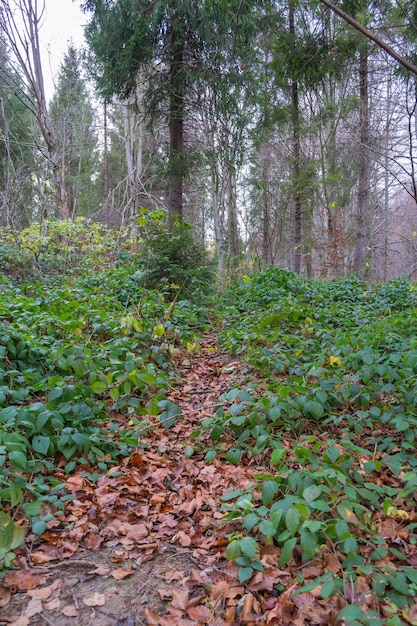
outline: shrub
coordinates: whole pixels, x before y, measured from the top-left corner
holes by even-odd
[[[143,252],[142,257],[143,275],[142,279],[144,287],[154,289],[162,289],[168,299],[173,300],[179,292],[182,298],[188,298],[195,301],[211,290],[214,280],[214,262],[209,258],[209,254],[204,245],[194,240],[191,226],[186,223],[176,223],[170,231],[160,223],[149,223],[143,241]]]

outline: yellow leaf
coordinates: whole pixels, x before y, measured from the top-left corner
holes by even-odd
[[[331,366],[336,365],[340,367],[342,367],[342,362],[340,358],[332,355],[333,356],[330,356],[329,362]]]
[[[161,337],[164,335],[165,331],[165,327],[161,324],[154,326],[153,332],[156,337]]]

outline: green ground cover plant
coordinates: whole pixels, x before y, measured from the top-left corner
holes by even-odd
[[[44,274],[28,272],[36,281],[14,280],[12,273],[2,275],[0,307],[0,495],[2,506],[0,522],[0,563],[10,564],[14,557],[13,551],[23,540],[23,527],[15,522],[23,517],[29,520],[32,532],[40,535],[45,531],[47,521],[63,509],[67,496],[62,484],[54,478],[54,470],[59,465],[67,475],[76,468],[83,468],[91,477],[105,471],[140,443],[140,433],[150,429],[150,418],[158,416],[166,428],[172,426],[181,411],[165,397],[177,377],[172,361],[172,352],[189,344],[194,345],[207,322],[207,308],[184,299],[180,289],[174,302],[167,301],[162,291],[149,290],[142,285],[139,259],[125,253],[121,247],[120,254],[113,247],[101,270],[94,269],[95,260],[82,251],[83,263],[77,265],[77,271],[58,277],[55,264]],[[65,237],[60,244],[55,235],[68,230],[61,224],[50,224],[51,239],[42,241],[42,255],[62,260],[68,252]],[[16,246],[21,259],[23,237]],[[87,233],[83,222],[80,237]],[[90,237],[98,238],[94,228]]]
[[[281,547],[280,567],[292,562],[305,563],[330,549],[342,565],[339,573],[327,572],[296,593],[321,585],[321,598],[344,592],[347,584],[355,586],[362,576],[371,578],[372,589],[385,617],[351,604],[339,617],[351,624],[397,624],[410,623],[406,613],[416,594],[417,572],[411,550],[383,532],[388,519],[399,524],[411,547],[417,544],[415,504],[417,481],[416,431],[417,419],[417,293],[413,285],[401,279],[375,287],[353,278],[322,282],[310,280],[277,268],[270,268],[230,285],[222,299],[223,345],[246,360],[248,383],[224,393],[215,417],[207,419],[202,428],[209,431],[214,445],[206,451],[207,460],[221,454],[234,465],[252,458],[261,468],[252,487],[245,491],[239,489],[224,495],[225,520],[234,522],[237,531],[231,535],[227,555],[238,564],[241,583],[249,580],[262,565],[259,559],[261,546],[272,542]]]

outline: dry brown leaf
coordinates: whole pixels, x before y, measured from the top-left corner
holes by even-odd
[[[14,621],[9,624],[9,626],[28,626],[29,622],[29,618],[27,617],[28,616],[22,615]]]
[[[55,598],[48,602],[45,602],[44,604],[44,608],[49,611],[53,611],[59,608],[61,604],[61,602],[60,598]]]
[[[178,581],[182,579],[184,575],[183,572],[176,570],[170,570],[163,573],[162,576],[167,582],[172,582],[172,581],[176,580]]]
[[[68,605],[62,609],[62,614],[63,614],[68,617],[76,617],[79,615],[79,611],[76,607],[75,605]]]
[[[91,532],[86,534],[83,539],[83,542],[86,548],[90,550],[94,551],[98,550],[101,546],[104,540],[105,539],[98,534],[93,532]]]
[[[91,595],[86,597],[81,598],[83,602],[86,606],[94,607],[92,606],[102,606],[104,605],[106,601],[106,597],[105,595],[98,592],[96,592]]]
[[[37,588],[32,590],[28,590],[27,594],[31,597],[36,597],[45,600],[49,598],[53,591],[52,586],[48,586],[48,587]]]
[[[7,605],[10,600],[11,595],[11,591],[2,585],[0,585],[0,607],[8,606]]]
[[[188,608],[187,611],[188,614],[191,619],[198,623],[207,624],[211,623],[212,613],[208,607],[200,604],[196,606]]]
[[[171,605],[175,608],[180,609],[185,611],[188,605],[189,593],[190,592],[177,589],[172,589],[172,601]]]
[[[127,524],[122,526],[121,531],[124,534],[126,534],[126,537],[134,541],[139,541],[144,538],[149,534],[147,527],[142,523],[133,525]]]
[[[154,610],[147,607],[146,607],[143,612],[143,616],[146,620],[149,626],[158,626],[160,622],[159,621],[159,617],[158,613]]]
[[[26,570],[18,570],[9,573],[3,578],[2,583],[5,587],[15,588],[19,591],[25,591],[32,589],[41,585],[46,582],[44,575],[37,572]]]
[[[33,616],[38,614],[42,612],[43,610],[42,602],[41,598],[37,597],[32,597],[24,611],[24,615],[25,615],[30,618]]]
[[[133,569],[129,569],[117,568],[111,572],[111,576],[115,579],[117,580],[121,580],[129,576],[135,572],[135,570]]]
[[[177,534],[176,538],[180,545],[184,547],[187,547],[191,545],[192,540],[189,534],[184,531],[179,531]]]
[[[261,610],[260,604],[252,593],[247,593],[244,598],[243,606],[242,611],[241,618],[243,622],[251,622],[258,621]]]

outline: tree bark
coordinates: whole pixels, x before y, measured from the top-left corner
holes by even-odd
[[[377,36],[372,33],[371,31],[361,24],[351,16],[335,5],[328,0],[319,0],[319,1],[352,26],[358,31],[386,52],[399,63],[408,70],[414,74],[417,74],[417,66],[412,63],[403,57]]]
[[[2,10],[0,16],[0,29],[13,52],[26,79],[28,86],[34,97],[33,108],[29,102],[28,107],[35,115],[41,132],[46,144],[49,158],[52,168],[56,191],[56,200],[59,210],[59,217],[67,220],[69,216],[68,203],[60,159],[57,149],[55,136],[51,125],[46,98],[41,60],[39,36],[39,25],[45,10],[45,5],[43,1],[41,10],[38,10],[38,0],[19,0],[18,7],[20,11],[22,24],[16,19],[8,3],[2,2]]]
[[[169,77],[170,85],[169,122],[170,150],[169,155],[169,182],[168,197],[169,223],[171,227],[175,220],[183,221],[183,191],[184,169],[184,107],[185,85],[184,58],[185,38],[184,25],[174,8],[171,23],[170,54],[171,52]]]
[[[356,224],[356,233],[353,263],[353,270],[360,275],[365,274],[366,247],[369,203],[369,196],[370,174],[368,149],[369,143],[369,103],[368,82],[369,78],[368,73],[368,52],[367,47],[363,47],[360,52],[359,70],[360,86],[360,135],[359,158],[358,185],[358,200]]]
[[[300,132],[300,118],[299,101],[298,84],[296,80],[292,80],[291,85],[292,125],[292,166],[293,188],[294,218],[294,242],[293,269],[295,273],[300,273],[301,269],[302,218],[302,207],[300,189],[301,159]],[[289,5],[289,31],[293,36],[295,43],[295,27],[294,6],[292,0]]]

